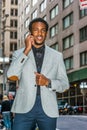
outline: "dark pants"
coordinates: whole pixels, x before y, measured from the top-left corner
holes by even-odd
[[[13,130],[33,130],[31,129],[35,126],[36,122],[39,128],[39,130],[56,130],[56,119],[58,118],[51,118],[47,116],[44,112],[42,108],[40,96],[37,96],[35,104],[31,111],[30,111],[27,113],[19,114],[15,114],[15,116],[13,126]]]

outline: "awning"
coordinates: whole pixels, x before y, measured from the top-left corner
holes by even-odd
[[[80,80],[87,79],[87,68],[83,68],[85,69],[80,69],[80,70],[69,73],[68,76],[69,82],[79,81]]]

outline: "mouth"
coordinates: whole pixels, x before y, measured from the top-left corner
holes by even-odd
[[[43,39],[40,35],[39,37],[38,35],[37,40],[43,40]]]

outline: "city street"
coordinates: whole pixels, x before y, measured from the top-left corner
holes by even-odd
[[[79,115],[66,115],[62,116],[62,115],[58,118],[57,125],[58,130],[87,130],[87,116]]]
[[[84,115],[62,115],[58,118],[57,123],[57,129],[55,130],[87,130],[87,115],[82,116]],[[6,130],[4,129],[0,129],[1,130]]]

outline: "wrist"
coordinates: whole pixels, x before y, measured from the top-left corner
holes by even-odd
[[[49,78],[47,85],[46,86],[47,88],[51,88],[51,80]]]
[[[22,52],[27,56],[30,51],[31,50],[26,49]]]

